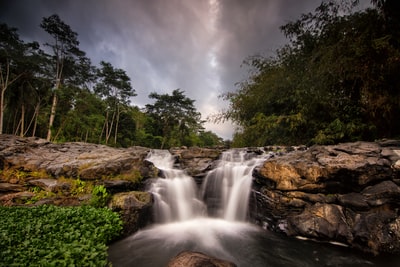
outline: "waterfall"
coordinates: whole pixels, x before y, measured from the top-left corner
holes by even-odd
[[[147,159],[163,172],[165,178],[158,178],[153,182],[149,191],[154,195],[155,201],[154,212],[156,222],[163,223],[178,221],[183,221],[207,215],[218,218],[230,221],[243,221],[246,219],[249,195],[251,188],[253,168],[262,161],[265,157],[259,158],[253,153],[249,153],[245,150],[231,150],[223,152],[217,168],[208,173],[199,191],[193,179],[182,171],[173,167],[175,159],[167,150],[153,150],[149,155]]]
[[[151,162],[164,173],[165,178],[159,178],[151,184],[150,192],[154,195],[155,201],[154,213],[156,222],[163,223],[178,221],[183,221],[204,215],[206,209],[204,203],[199,199],[198,194],[197,186],[192,178],[180,170],[173,168],[174,162],[174,157],[166,150],[153,150],[146,159]]]
[[[166,150],[155,150],[150,153],[148,159],[164,174],[152,182],[150,190],[154,196],[155,202],[154,209],[156,223],[126,238],[112,244],[108,250],[110,263],[116,267],[144,266],[163,267],[168,265],[169,260],[183,251],[196,251],[204,253],[212,257],[228,260],[235,263],[239,267],[257,267],[272,266],[276,267],[297,266],[308,266],[312,267],[327,266],[372,266],[371,261],[353,255],[347,250],[338,250],[327,247],[320,244],[293,239],[288,239],[245,222],[253,168],[272,154],[266,154],[258,156],[245,150],[230,150],[222,154],[217,167],[208,173],[201,186],[196,185],[193,179],[180,170],[174,168],[175,158]],[[398,265],[377,265],[373,266],[400,266]]]
[[[216,169],[212,170],[206,177],[201,190],[202,196],[208,208],[208,213],[213,216],[225,219],[231,221],[244,221],[246,218],[248,206],[249,195],[251,190],[252,176],[252,171],[255,166],[262,163],[265,157],[256,157],[256,155],[249,153],[245,150],[230,150],[223,153],[220,161]]]

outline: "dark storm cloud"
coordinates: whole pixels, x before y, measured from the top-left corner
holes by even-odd
[[[195,104],[204,118],[211,113],[217,112],[227,105],[217,98],[222,92],[235,90],[235,84],[246,77],[246,69],[239,67],[245,58],[254,54],[272,55],[274,51],[286,42],[278,27],[296,19],[303,13],[312,11],[319,5],[320,0],[170,0],[84,0],[16,0],[10,1],[0,0],[0,21],[19,28],[21,38],[28,41],[36,40],[42,43],[50,38],[39,26],[42,19],[55,13],[77,33],[82,48],[96,65],[102,60],[109,61],[116,67],[126,70],[138,95],[131,102],[136,105],[143,106],[151,101],[147,97],[150,92],[169,93],[173,90],[179,88],[185,91],[187,96],[196,100]],[[231,124],[219,125],[207,124],[208,128],[226,138],[231,138],[232,128]]]

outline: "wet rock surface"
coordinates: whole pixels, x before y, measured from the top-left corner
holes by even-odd
[[[142,228],[152,222],[152,213],[151,209],[153,201],[152,195],[147,192],[132,191],[130,192],[123,192],[113,195],[111,200],[108,205],[112,210],[119,213],[124,223],[122,237],[128,236]]]
[[[168,263],[167,267],[234,267],[237,266],[233,263],[225,260],[214,258],[199,252],[185,251],[180,253],[175,257]]]
[[[264,164],[255,170],[254,177],[255,182],[251,198],[250,215],[254,222],[274,230],[283,232],[291,236],[300,236],[313,239],[331,242],[339,242],[352,247],[377,254],[383,252],[400,254],[399,210],[400,206],[400,142],[395,140],[386,140],[377,142],[360,142],[340,144],[331,146],[314,146],[305,151],[297,151],[268,159]]]

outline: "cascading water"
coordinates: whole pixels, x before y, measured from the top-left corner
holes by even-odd
[[[291,266],[379,266],[361,257],[356,256],[340,248],[334,248],[330,246],[285,238],[264,230],[245,222],[246,218],[249,195],[251,188],[253,168],[264,160],[269,154],[259,157],[254,153],[248,153],[244,150],[231,150],[223,153],[217,168],[209,172],[200,188],[195,183],[193,179],[182,171],[174,168],[174,159],[168,151],[162,150],[155,150],[150,153],[148,158],[156,167],[162,171],[164,178],[159,178],[154,180],[149,190],[155,198],[154,211],[156,224],[133,235],[113,244],[109,249],[109,259],[114,267],[136,266],[147,267],[166,266],[169,260],[181,252],[188,250],[202,252],[214,257],[232,261],[239,267],[251,267],[272,266],[276,267]]]
[[[248,206],[249,194],[251,189],[252,177],[252,171],[254,167],[262,162],[266,158],[264,157],[259,158],[255,157],[249,158],[249,153],[244,150],[231,150],[223,153],[220,161],[216,169],[212,170],[206,177],[202,187],[202,196],[208,208],[209,214],[213,216],[220,217],[226,220],[233,221],[244,221],[246,218]]]
[[[182,170],[175,169],[173,168],[174,162],[173,156],[166,150],[153,150],[148,156],[147,160],[153,163],[158,169],[162,170],[165,177],[165,179],[160,178],[153,182],[149,191],[153,194],[155,201],[154,209],[155,221],[159,223],[164,223],[188,220],[205,214],[205,205],[198,197],[197,187],[191,176],[186,175]]]
[[[256,164],[260,163],[264,159],[248,158],[248,153],[244,150],[231,150],[223,153],[220,162],[215,170],[211,171],[206,177],[199,194],[197,187],[192,177],[188,176],[184,172],[173,167],[175,159],[167,150],[153,150],[149,155],[147,159],[163,172],[165,179],[160,178],[153,182],[149,191],[155,196],[155,205],[154,209],[156,222],[163,223],[178,221],[183,221],[206,215],[206,209],[209,215],[231,221],[244,221],[246,218],[248,202],[252,179],[252,170]]]

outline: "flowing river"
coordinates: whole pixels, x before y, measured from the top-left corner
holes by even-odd
[[[269,155],[255,156],[240,150],[232,150],[224,152],[217,167],[208,174],[200,188],[196,184],[192,178],[179,169],[174,168],[174,158],[167,150],[153,150],[147,159],[165,174],[153,182],[149,190],[153,194],[155,201],[154,208],[155,224],[111,245],[109,249],[109,259],[114,267],[136,266],[141,267],[163,267],[167,265],[168,261],[182,251],[194,251],[201,252],[214,257],[234,262],[238,267],[329,266],[381,266],[389,267],[400,266],[399,257],[375,257],[361,253],[345,247],[290,238],[260,228],[246,222],[249,195],[251,190],[253,168],[262,162]]]

